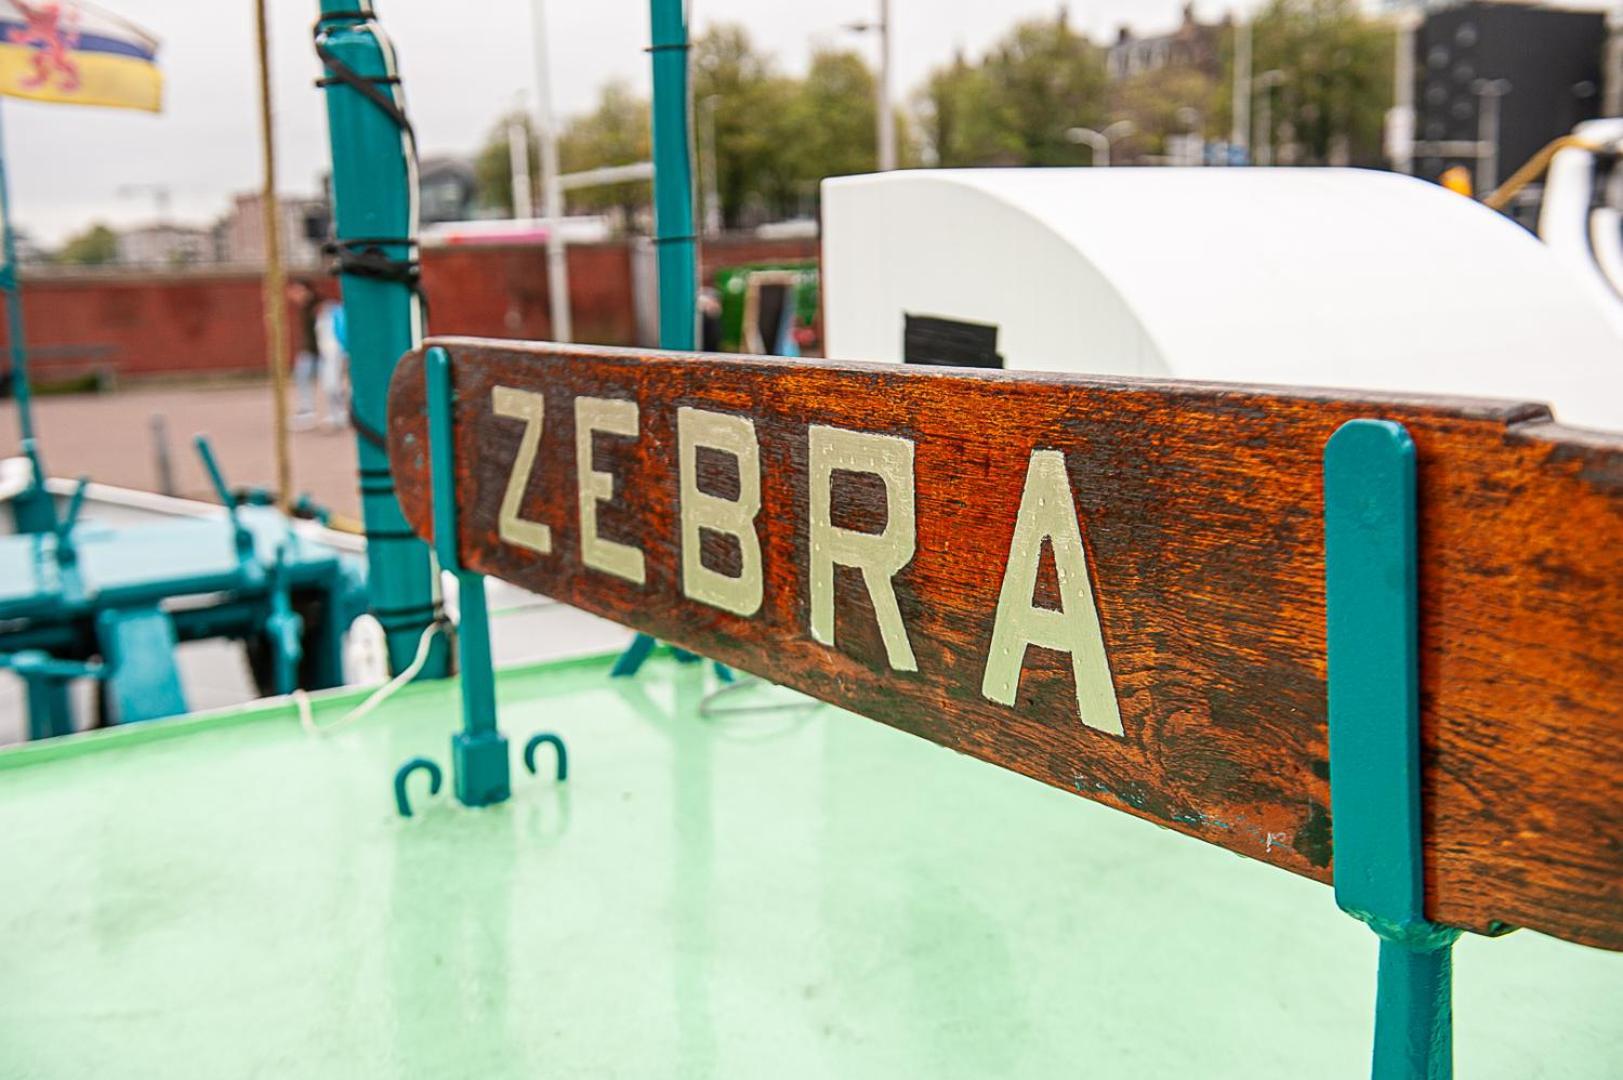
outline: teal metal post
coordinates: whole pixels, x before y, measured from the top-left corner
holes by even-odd
[[[1365,922],[1380,938],[1372,1075],[1377,1080],[1446,1080],[1452,1075],[1451,948],[1460,931],[1428,921],[1424,913],[1423,838],[1419,712],[1418,613],[1414,444],[1401,424],[1362,418],[1345,423],[1330,439],[1324,451],[1330,774],[1336,898],[1341,909]]]
[[[321,0],[315,43],[326,67],[325,92],[333,161],[332,182],[335,239],[341,256],[341,281],[346,318],[363,513],[367,542],[369,604],[387,634],[391,670],[397,674],[412,662],[422,635],[436,620],[436,597],[428,547],[413,534],[398,505],[384,443],[388,384],[398,359],[420,341],[423,313],[414,280],[417,219],[415,149],[403,105],[392,48],[373,16],[371,0]],[[450,653],[442,635],[436,635],[422,676],[443,677],[450,673]]]
[[[435,550],[442,567],[454,573],[459,585],[461,616],[459,636],[463,728],[452,739],[453,786],[457,799],[465,805],[481,806],[504,801],[510,794],[510,776],[506,737],[497,729],[494,681],[484,576],[460,567],[458,550],[453,409],[454,393],[450,355],[438,346],[427,351],[425,370],[430,447],[432,506]]]
[[[653,78],[652,127],[654,173],[655,241],[657,249],[660,317],[659,344],[662,349],[690,351],[695,348],[697,325],[697,268],[688,76],[688,33],[684,0],[650,0],[652,74]],[[634,675],[652,653],[656,643],[650,635],[639,633],[613,666],[613,676]],[[676,650],[677,659],[692,663],[698,658],[684,650]],[[729,669],[717,662],[715,671],[725,679],[733,678]]]
[[[0,288],[5,291],[10,363],[11,392],[17,408],[21,439],[33,467],[30,486],[11,500],[17,532],[38,533],[55,531],[54,505],[44,486],[44,473],[39,459],[32,410],[19,272],[12,222],[2,129],[0,129],[0,260]]]
[[[660,313],[660,347],[665,349],[690,350],[695,346],[697,310],[697,275],[693,183],[689,121],[688,38],[684,0],[650,0],[652,75],[653,79],[652,134],[654,167],[655,241],[657,246]]]

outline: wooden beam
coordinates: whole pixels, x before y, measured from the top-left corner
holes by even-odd
[[[460,559],[465,567],[508,580],[950,747],[1292,872],[1329,882],[1332,866],[1327,755],[1322,457],[1325,441],[1346,419],[1372,417],[1402,422],[1418,446],[1422,721],[1428,917],[1482,933],[1521,925],[1604,948],[1623,949],[1623,436],[1563,429],[1542,406],[1500,402],[683,354],[443,338],[453,358]],[[425,539],[432,534],[421,352],[399,365],[390,394],[390,457],[407,518]]]

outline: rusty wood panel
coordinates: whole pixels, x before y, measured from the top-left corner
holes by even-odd
[[[1521,925],[1601,947],[1623,949],[1623,437],[1562,429],[1541,405],[677,354],[445,339],[455,361],[459,547],[464,563],[940,743],[1298,874],[1330,881],[1321,455],[1327,437],[1348,418],[1378,417],[1406,424],[1419,454],[1421,637],[1428,915],[1479,932]],[[911,447],[915,550],[889,582],[910,658],[880,628],[886,597],[854,566],[832,568],[832,646],[812,633],[812,569],[811,517],[813,426],[876,434]],[[736,615],[684,582],[678,412],[684,408],[749,420],[759,454],[759,598],[735,594]],[[402,361],[390,392],[390,452],[407,518],[425,538],[431,534],[421,354]],[[826,477],[828,527],[882,536],[904,508],[862,456],[836,453]],[[609,476],[613,495],[597,500],[593,566],[585,563],[576,441],[577,397],[636,402],[634,434],[595,433],[588,467]],[[497,386],[543,395],[533,468],[512,496],[519,520],[545,525],[551,550],[502,540],[499,520],[528,423],[492,408]],[[1025,649],[1011,705],[996,700],[987,676],[1003,610],[1065,610],[1066,652],[1011,615],[1001,642]],[[692,453],[693,490],[723,504],[738,502],[750,472],[735,453],[701,446]],[[724,530],[698,529],[698,563],[723,583],[749,577],[747,541]],[[1047,504],[1056,493],[1074,512],[1086,573]],[[1017,522],[1037,564],[1022,605]],[[1082,662],[1087,640],[1103,641],[1103,660]]]

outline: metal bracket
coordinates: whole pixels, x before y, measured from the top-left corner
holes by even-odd
[[[36,441],[33,437],[25,434],[21,442],[22,454],[29,464],[30,478],[28,485],[10,500],[16,533],[55,533],[58,524],[55,503],[45,485],[45,471]],[[19,378],[14,353],[12,377]],[[12,323],[12,333],[17,334],[16,324]],[[26,380],[26,371],[19,376]],[[27,406],[20,403],[20,408],[26,410]]]
[[[1461,932],[1425,918],[1419,693],[1415,447],[1403,426],[1388,421],[1356,418],[1339,428],[1324,447],[1324,472],[1330,774],[1336,898],[1341,909],[1366,923],[1381,938],[1371,1076],[1377,1080],[1447,1080],[1452,1074],[1451,947]]]
[[[214,454],[210,440],[203,433],[194,436],[194,445],[212,486],[225,509],[238,564],[238,572],[247,586],[256,587],[264,581],[265,573],[258,561],[253,532],[243,522],[236,497],[230,488]]]
[[[454,396],[450,355],[444,348],[435,347],[428,349],[425,363],[435,552],[443,569],[453,572],[459,584],[461,619],[458,631],[463,728],[452,740],[453,788],[460,803],[481,807],[506,800],[510,793],[510,771],[506,739],[497,728],[495,694],[484,576],[461,568],[457,548],[453,426]]]

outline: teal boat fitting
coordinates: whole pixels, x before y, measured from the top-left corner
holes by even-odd
[[[236,552],[246,580],[256,581],[264,576],[255,559],[255,545],[253,535],[243,524],[237,503],[213,452],[211,443],[204,434],[194,437],[194,444],[212,486],[225,509],[234,540]]]
[[[239,506],[206,438],[198,436],[195,447],[226,512],[225,523],[199,518],[118,530],[80,521],[88,484],[82,479],[60,515],[52,507],[52,529],[0,537],[0,653],[25,681],[31,739],[67,734],[75,729],[67,686],[74,678],[96,679],[101,721],[125,723],[179,715],[189,708],[177,665],[176,646],[183,642],[222,637],[243,641],[257,686],[265,694],[336,687],[343,682],[343,633],[364,606],[364,578],[358,562],[325,545],[296,536],[288,519],[272,508]]]
[[[659,344],[662,349],[691,351],[697,346],[697,264],[688,67],[689,35],[684,0],[650,0],[652,100],[653,189],[659,301]],[[651,636],[639,632],[617,661],[611,673],[616,677],[633,676],[653,653],[656,643]],[[717,661],[713,667],[724,683],[734,681],[731,669]],[[694,663],[700,658],[679,647],[672,652],[679,662]]]
[[[441,567],[453,574],[458,584],[460,613],[458,634],[462,728],[451,737],[453,792],[463,806],[488,806],[506,801],[512,793],[508,738],[499,730],[484,574],[462,568],[459,560],[453,427],[455,396],[451,357],[445,349],[434,346],[427,351],[424,368],[431,473],[434,552]],[[405,786],[412,771],[429,770],[431,795],[439,791],[441,770],[432,760],[418,755],[401,765],[394,775],[395,806],[402,817],[413,816]],[[553,732],[536,733],[524,746],[522,760],[529,773],[536,773],[535,754],[540,745],[552,745],[557,759],[556,780],[567,779],[568,759],[564,740]]]
[[[1388,421],[1359,418],[1342,425],[1325,445],[1324,466],[1330,778],[1336,904],[1365,923],[1380,937],[1372,1069],[1373,1080],[1448,1080],[1452,1075],[1452,947],[1461,932],[1425,918],[1419,690],[1415,446],[1403,426]]]
[[[62,660],[41,649],[26,649],[13,653],[0,653],[0,668],[10,670],[23,681],[26,699],[28,739],[33,740],[51,738],[72,733],[71,706],[68,696],[70,683],[77,679],[106,679],[107,665],[97,661],[78,661]]]
[[[368,594],[371,610],[386,632],[391,673],[398,674],[411,665],[423,636],[437,626],[438,591],[428,546],[414,536],[401,514],[383,440],[388,382],[398,358],[419,342],[425,315],[417,285],[417,191],[416,150],[391,45],[375,18],[371,0],[321,0],[314,44],[322,63],[332,158],[334,241],[346,318],[363,518],[367,540]],[[436,634],[419,675],[433,679],[451,674],[451,654],[445,635]]]

